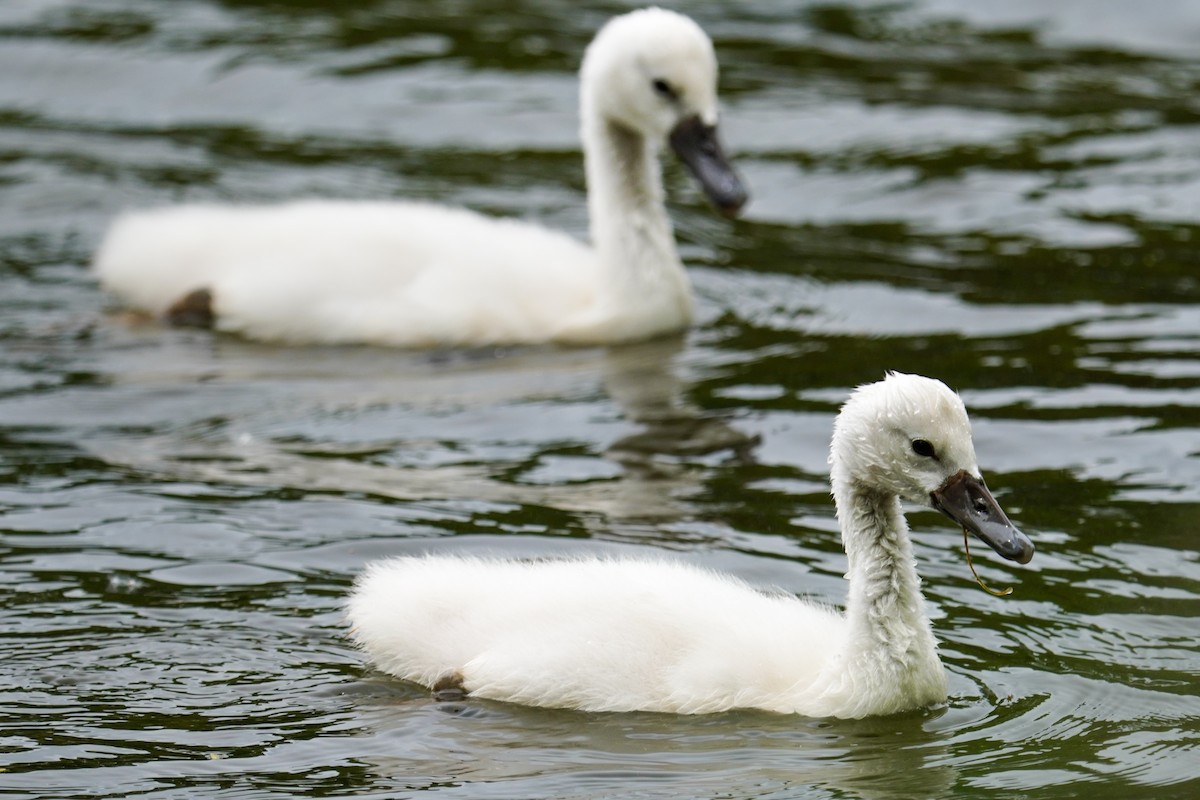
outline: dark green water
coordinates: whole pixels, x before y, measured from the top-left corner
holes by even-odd
[[[3,0],[0,20],[0,797],[247,798],[443,796],[465,798],[1186,798],[1200,796],[1200,304],[1200,8],[1189,2],[690,3],[688,10],[712,33],[721,59],[726,135],[755,198],[736,224],[714,218],[676,164],[667,168],[674,215],[699,296],[700,322],[686,340],[607,350],[415,354],[372,349],[285,349],[119,322],[85,268],[104,226],[122,208],[194,200],[271,200],[304,196],[429,198],[586,233],[573,70],[595,26],[630,5],[541,1]],[[745,713],[698,718],[537,711],[480,701],[448,706],[369,671],[343,637],[340,602],[368,559],[427,550],[511,554],[668,551],[759,583],[840,603],[844,565],[824,477],[832,415],[850,388],[890,368],[936,375],[961,391],[975,419],[977,452],[990,484],[1040,550],[1026,569],[977,553],[983,579],[1017,589],[1003,601],[982,593],[966,570],[959,534],[931,511],[912,512],[916,551],[952,683],[948,707],[895,718],[846,723]]]

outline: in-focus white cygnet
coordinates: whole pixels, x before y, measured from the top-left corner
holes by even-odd
[[[947,684],[921,591],[900,499],[932,505],[1011,560],[1026,564],[1033,556],[1033,543],[1013,526],[983,483],[976,461],[968,417],[959,397],[938,380],[892,372],[885,380],[856,389],[835,422],[830,458],[833,493],[848,561],[849,594],[845,612],[778,593],[762,593],[735,578],[670,561],[598,558],[537,561],[495,560],[441,556],[396,558],[368,566],[347,602],[352,637],[380,671],[430,687],[521,704],[598,711],[648,711],[696,714],[747,707],[801,715],[855,718],[917,709],[946,700]]]

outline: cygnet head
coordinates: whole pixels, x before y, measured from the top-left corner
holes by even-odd
[[[601,121],[627,129],[656,144],[667,140],[691,171],[720,210],[731,216],[739,212],[747,198],[746,191],[723,154],[718,140],[717,63],[711,40],[693,20],[675,12],[653,7],[627,13],[610,20],[596,35],[586,52],[581,70],[582,111],[585,125]]]
[[[717,97],[717,61],[710,39],[694,21],[678,13],[658,8],[646,8],[616,17],[601,28],[587,49],[580,74],[586,104],[603,117],[658,140],[664,140],[682,117],[697,116],[705,125],[714,126],[718,120]]]
[[[940,381],[916,375],[891,372],[881,381],[856,388],[835,421],[830,459],[834,482],[848,482],[868,492],[876,492],[931,506],[968,529],[1005,558],[1027,564],[1034,552],[1032,541],[1013,526],[984,483],[978,467],[967,413],[961,398]]]

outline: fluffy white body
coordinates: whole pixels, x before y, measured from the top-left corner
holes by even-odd
[[[382,671],[428,686],[458,671],[471,695],[526,704],[603,711],[653,710],[680,713],[708,713],[742,706],[797,711],[786,696],[800,674],[816,674],[826,655],[808,637],[819,636],[823,647],[840,644],[846,633],[840,613],[781,595],[764,595],[739,580],[674,562],[594,559],[526,562],[430,557],[391,560],[370,567],[349,605],[357,639]]]
[[[687,327],[693,316],[691,285],[678,255],[664,202],[658,152],[683,120],[697,120],[714,132],[717,119],[716,62],[710,40],[692,20],[672,12],[647,8],[615,18],[600,31],[588,49],[581,70],[581,130],[588,184],[591,245],[532,223],[486,217],[466,210],[412,202],[305,201],[275,206],[186,206],[129,213],[117,219],[96,254],[95,269],[102,284],[139,310],[160,315],[191,291],[208,290],[216,328],[253,338],[286,342],[365,343],[417,347],[551,342],[602,343],[646,338]],[[725,210],[735,212],[746,196],[724,198]]]
[[[399,558],[371,565],[359,579],[347,606],[354,639],[381,671],[428,686],[453,685],[474,696],[534,705],[599,711],[716,712],[740,707],[814,716],[863,717],[920,708],[946,699],[946,679],[926,612],[899,498],[926,501],[958,473],[979,480],[967,416],[959,398],[937,380],[893,374],[883,381],[858,389],[838,416],[831,451],[832,486],[848,562],[849,596],[845,613],[786,595],[761,593],[739,580],[668,561],[590,559],[524,562],[448,557]],[[915,453],[914,441],[936,448],[937,458]],[[1032,556],[1032,544],[1017,559]]]

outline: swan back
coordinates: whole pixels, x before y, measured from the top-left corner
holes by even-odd
[[[829,648],[839,648],[845,635],[840,613],[781,594],[763,594],[735,578],[672,561],[595,558],[525,561],[430,556],[392,559],[370,565],[357,582],[347,608],[354,639],[383,671],[432,687],[452,676],[471,695],[533,705],[604,711],[644,710],[675,713],[713,713],[739,707],[755,707],[784,712],[804,711],[802,689],[817,678]]]

